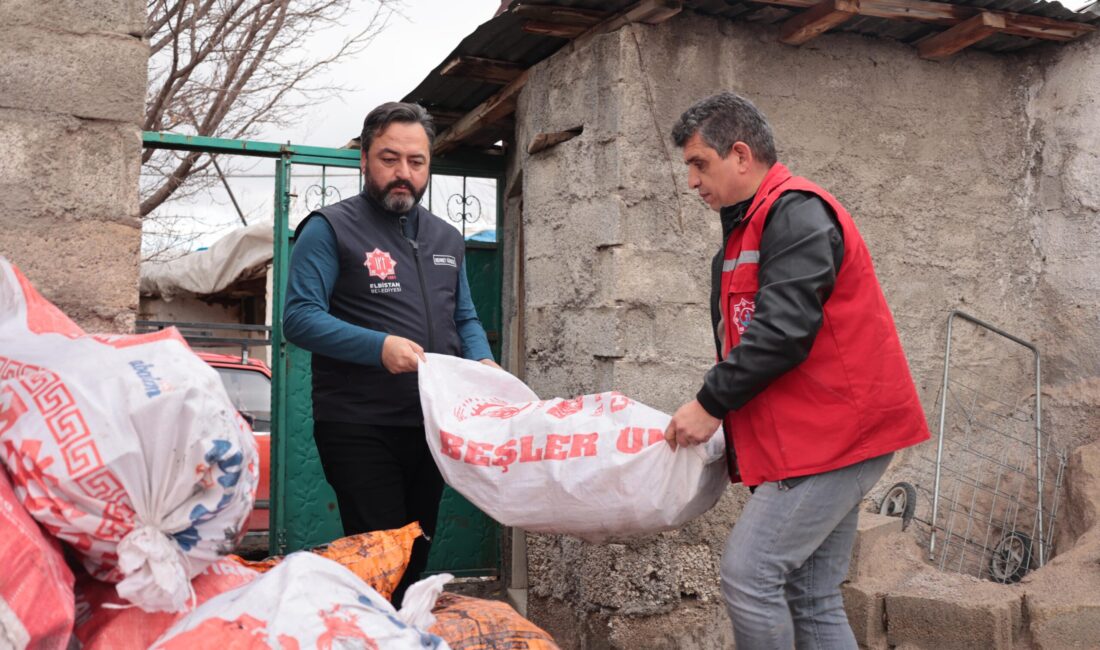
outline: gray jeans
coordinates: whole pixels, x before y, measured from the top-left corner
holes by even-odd
[[[730,534],[721,562],[722,591],[733,626],[737,650],[854,649],[858,648],[846,616],[839,588],[848,571],[861,500],[884,473],[894,455],[890,453],[840,469],[789,482],[768,482],[758,486]]]

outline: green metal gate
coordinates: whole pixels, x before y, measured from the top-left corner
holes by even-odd
[[[269,549],[272,554],[282,554],[328,542],[342,535],[335,497],[323,476],[312,435],[310,354],[285,340],[282,331],[283,306],[293,233],[289,226],[293,198],[316,202],[312,209],[338,199],[326,181],[341,170],[358,175],[360,151],[145,132],[145,147],[198,151],[214,154],[273,158],[275,163],[272,334],[273,391],[272,395],[271,522]],[[445,489],[428,571],[468,576],[500,575],[501,555],[499,526],[449,487]],[[432,184],[461,181],[461,191],[447,197],[445,210],[430,204],[434,191],[429,194],[429,209],[450,219],[465,235],[467,226],[481,219],[491,220],[494,235],[499,232],[503,201],[503,159],[495,156],[457,156],[432,162]],[[500,359],[501,287],[501,255],[495,236],[489,241],[467,241],[466,265],[474,303],[487,332],[495,356]],[[467,181],[492,182],[495,201],[490,214],[481,214],[482,202],[467,191]],[[320,170],[321,183],[310,187],[300,198],[294,191],[294,169]]]

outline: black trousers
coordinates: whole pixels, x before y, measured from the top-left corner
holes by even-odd
[[[399,528],[417,520],[428,537],[434,537],[443,485],[442,478],[428,448],[423,428],[314,421],[314,436],[325,476],[335,492],[345,535]],[[418,579],[426,566],[431,542],[422,537],[415,541],[408,567],[392,598],[393,605],[400,607],[405,590]]]

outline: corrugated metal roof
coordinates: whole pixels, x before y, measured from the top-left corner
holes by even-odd
[[[404,99],[420,103],[430,110],[469,111],[501,89],[500,85],[478,82],[467,78],[442,76],[438,73],[444,64],[457,56],[474,56],[513,62],[529,67],[551,55],[567,43],[566,39],[527,33],[521,29],[525,19],[507,11],[484,23],[468,36]],[[801,10],[743,0],[684,0],[685,9],[734,21],[770,24],[780,23]],[[912,43],[943,29],[927,23],[867,17],[857,17],[842,24],[829,32],[848,32]],[[1039,16],[1068,21],[1100,24],[1100,16],[1090,12],[1074,12],[1057,3],[1040,0],[945,0],[952,4]],[[637,0],[538,0],[537,4],[562,7],[618,12],[634,4]],[[971,48],[994,52],[1009,52],[1025,48],[1041,41],[1004,34],[995,34],[976,44]]]
[[[893,39],[906,43],[913,43],[928,35],[943,30],[928,23],[868,17],[857,17],[834,28],[830,33],[845,32]],[[699,13],[723,17],[735,20],[752,20],[755,15],[759,23],[772,24],[783,21],[801,10],[734,0],[693,0],[685,3]],[[1031,15],[1076,22],[1099,22],[1095,16],[1071,11],[1059,3],[1040,0],[940,0],[950,4]],[[1043,41],[1004,34],[995,34],[970,47],[974,49],[996,52],[1007,52],[1021,49]],[[772,10],[765,13],[762,9]]]

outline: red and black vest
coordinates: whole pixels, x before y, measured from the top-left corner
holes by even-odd
[[[723,420],[727,446],[736,451],[736,467],[731,461],[730,478],[752,485],[834,470],[928,440],[930,434],[889,309],[878,282],[868,250],[848,212],[834,197],[808,180],[793,176],[785,166],[776,163],[769,171],[755,195],[743,221],[734,230],[726,243],[719,301],[724,326],[723,359],[740,341],[741,335],[751,326],[757,290],[761,239],[767,216],[776,200],[788,190],[815,194],[833,209],[843,234],[844,254],[834,288],[824,306],[823,322],[808,357]]]

